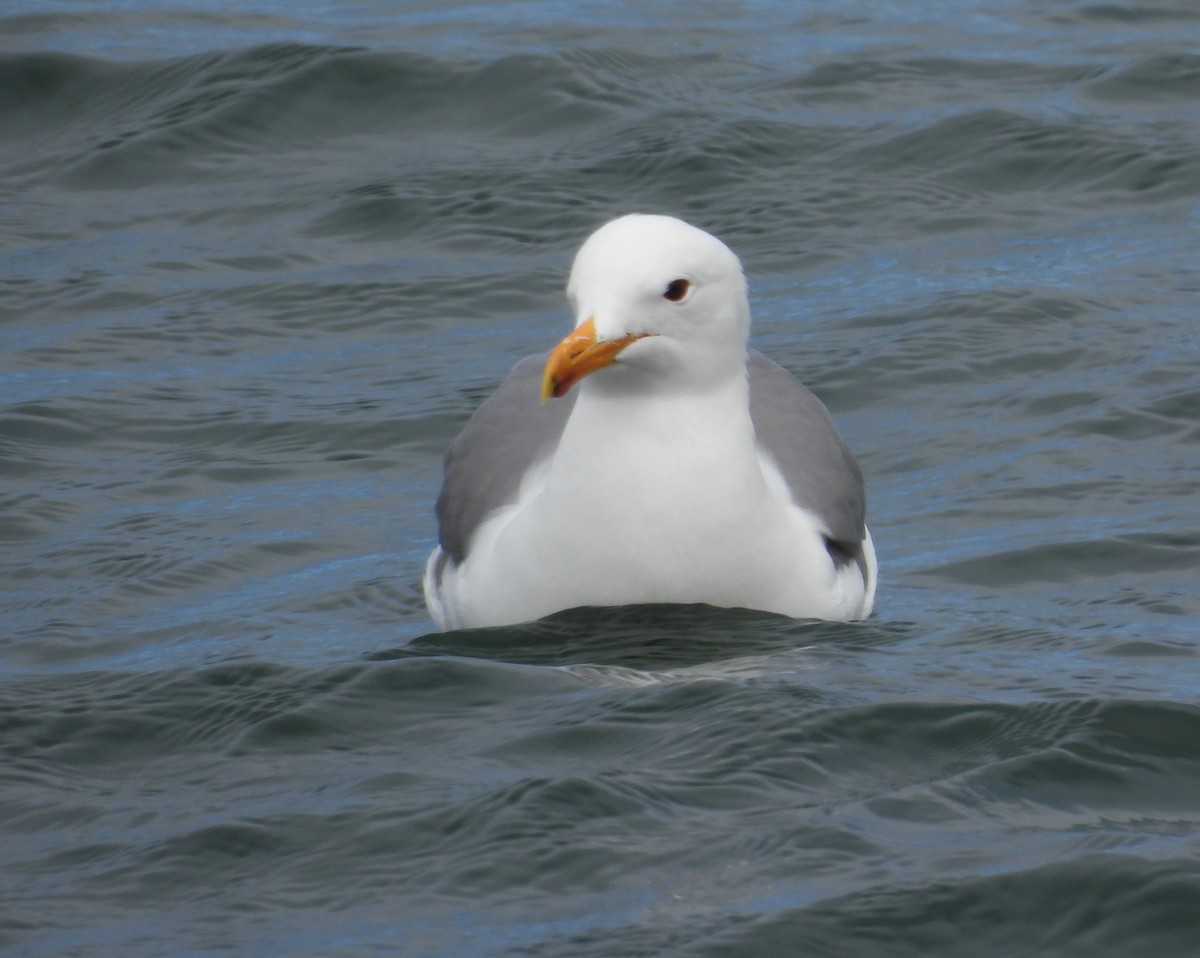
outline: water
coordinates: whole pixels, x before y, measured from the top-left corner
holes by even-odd
[[[1200,938],[1199,494],[1200,17],[1191,3],[657,4],[84,4],[8,4],[0,16],[0,583],[0,948],[13,955],[964,955],[1192,955]],[[799,623],[743,612],[662,608],[575,612],[517,629],[434,634],[418,591],[444,445],[515,360],[548,347],[571,325],[561,290],[574,247],[602,220],[630,209],[676,213],[722,236],[748,265],[758,345],[824,397],[865,470],[882,577],[875,616],[857,625]]]

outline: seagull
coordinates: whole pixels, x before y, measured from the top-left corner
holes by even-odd
[[[591,234],[577,253],[566,289],[578,324],[548,355],[525,358],[477,410],[448,449],[437,507],[439,539],[427,562],[423,585],[430,615],[443,630],[529,622],[569,608],[678,603],[761,610],[799,619],[856,620],[872,613],[878,562],[867,526],[863,476],[821,401],[777,364],[747,346],[751,313],[740,259],[717,237],[672,216],[632,214],[610,221]]]

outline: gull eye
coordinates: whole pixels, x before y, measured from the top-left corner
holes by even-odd
[[[686,298],[691,288],[691,283],[686,279],[680,278],[672,281],[668,284],[663,294],[664,298],[672,302],[681,302]]]

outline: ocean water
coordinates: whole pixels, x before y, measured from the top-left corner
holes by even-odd
[[[1189,0],[802,3],[93,3],[15,1],[0,16],[0,952],[24,956],[1016,956],[1194,956],[1200,944],[1200,10]],[[632,210],[675,213],[723,237],[743,258],[751,285],[755,343],[823,397],[864,469],[882,577],[874,616],[838,626],[702,607],[578,610],[520,628],[436,633],[419,595],[443,448],[517,358],[548,349],[572,323],[562,291],[573,250],[603,220]]]

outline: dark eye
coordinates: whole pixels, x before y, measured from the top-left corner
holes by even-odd
[[[663,294],[664,298],[672,302],[681,302],[687,295],[690,289],[690,282],[686,279],[679,278],[672,281],[668,284]]]

